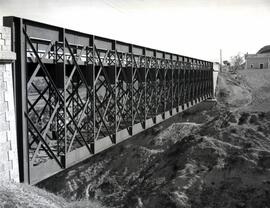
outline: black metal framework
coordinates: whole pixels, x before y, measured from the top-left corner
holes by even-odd
[[[15,17],[4,17],[4,25],[12,28],[12,48],[17,54],[17,60],[13,67],[15,91],[17,128],[19,151],[19,157],[20,177],[22,182],[33,184],[121,141],[156,124],[213,95],[212,62],[205,61],[109,39]]]

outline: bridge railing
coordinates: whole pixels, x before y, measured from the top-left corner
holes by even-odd
[[[213,92],[213,63],[206,61],[161,51],[79,32],[15,17],[4,17],[4,25],[12,28],[12,50],[17,53],[17,60],[13,67],[16,102],[16,113],[19,153],[20,181],[32,184],[75,164],[117,143],[154,125],[211,96]]]

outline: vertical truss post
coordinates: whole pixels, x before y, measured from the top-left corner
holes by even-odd
[[[185,67],[186,78],[185,83],[186,83],[185,87],[186,85],[186,91],[187,89],[186,94],[186,102],[188,108],[189,106],[190,92],[189,93],[190,89],[190,79],[189,74],[190,76],[190,72],[189,65],[190,67],[189,63],[190,65],[189,60],[189,58],[187,58],[186,69]]]
[[[134,93],[134,63],[133,50],[133,46],[131,43],[129,46],[129,52],[131,55],[131,123],[132,127],[131,125],[130,130],[131,135],[133,135],[133,131],[134,119],[134,103],[133,99]]]
[[[195,60],[195,67],[194,65],[195,73],[195,97],[194,95],[195,99],[195,103],[199,102],[198,101],[198,62],[199,61]]]
[[[195,105],[197,102],[197,93],[196,95],[197,89],[197,75],[196,62],[197,64],[196,60],[194,60],[193,67],[193,73],[194,79],[193,77],[194,89],[193,98]]]
[[[60,153],[60,160],[63,167],[64,168],[66,168],[66,162],[67,144],[67,110],[68,106],[67,105],[67,86],[65,82],[66,70],[66,58],[65,54],[66,48],[65,34],[65,30],[64,27],[61,31],[60,36],[60,41],[63,41],[63,70],[64,90],[63,92],[64,96],[64,121],[65,119],[64,126],[64,152]],[[74,106],[71,107],[74,108]]]
[[[147,91],[147,79],[146,75],[147,69],[146,51],[146,50],[145,46],[143,49],[143,53],[142,57],[143,55],[144,65],[143,70],[144,70],[143,74],[144,76],[143,80],[144,84],[144,99],[143,103],[144,107],[144,123],[143,127],[145,130],[146,126],[146,122],[147,118],[146,112],[147,114],[147,99],[146,101],[147,94],[146,89]]]
[[[210,68],[209,63],[207,63],[208,67],[207,66],[208,78],[208,86],[207,95],[209,98],[210,94],[211,88],[210,90],[211,86],[210,79]]]
[[[184,81],[185,90],[184,93],[184,102],[188,108],[188,58],[185,58],[184,69],[184,78],[185,76]]]
[[[206,99],[207,93],[207,64],[205,61],[204,74],[204,95]]]
[[[193,73],[192,66],[192,60],[190,57],[188,66],[189,72],[189,104],[190,102],[192,106],[192,104],[193,86],[193,82],[192,77],[193,79],[192,74]]]
[[[197,61],[197,99],[199,103],[201,101],[200,96],[200,61]]]
[[[210,76],[210,67],[208,62],[208,91],[207,95],[209,98],[211,89]]]
[[[201,89],[201,79],[200,81],[201,75],[201,61],[199,61],[197,66],[198,74],[197,80],[198,82],[198,95],[199,103],[201,100],[201,93],[200,95]]]
[[[15,49],[17,57],[16,68],[21,70],[15,70],[15,77],[16,93],[17,97],[16,101],[17,123],[22,124],[17,126],[17,130],[18,141],[22,146],[22,150],[19,151],[19,158],[21,158],[19,163],[20,173],[20,181],[26,183],[30,183],[29,158],[28,134],[28,124],[26,116],[28,114],[27,101],[27,80],[26,75],[27,77],[26,58],[26,38],[23,32],[23,29],[26,30],[25,26],[23,24],[23,19],[16,19],[15,25],[16,29],[15,28],[16,42]]]
[[[201,61],[199,61],[198,64],[198,92],[199,102],[202,101],[201,96]]]
[[[209,96],[212,96],[212,82],[213,84],[212,79],[212,72],[211,65],[209,62],[209,80],[210,78],[209,82],[210,86],[209,92]]]
[[[162,80],[163,96],[162,95],[161,102],[163,103],[162,110],[162,118],[165,119],[166,103],[167,102],[165,94],[166,92],[165,93],[166,87],[166,76],[165,69],[166,71],[165,58],[165,54],[163,51],[162,56],[161,68],[162,76],[163,80]]]
[[[185,85],[184,80],[185,80],[184,65],[184,56],[183,58],[182,56],[181,61],[182,59],[180,67],[181,77],[181,104],[182,110],[184,110],[185,96],[184,97],[185,91]]]
[[[208,69],[207,68],[207,64],[205,61],[205,69],[204,73],[205,73],[204,77],[205,81],[204,79],[205,84],[204,95],[206,98],[207,96],[207,81],[208,83],[207,79],[208,81],[207,75],[208,77],[207,73]]]
[[[211,78],[210,82],[211,84],[211,97],[214,97],[214,93],[215,89],[214,90],[213,76],[213,63],[210,63],[210,68]]]
[[[200,67],[200,98],[202,101],[203,97],[203,63],[201,60]]]
[[[93,129],[92,130],[92,135],[93,141],[92,146],[93,154],[95,154],[95,146],[97,138],[96,137],[96,108],[96,101],[95,84],[95,80],[96,76],[95,69],[95,49],[94,44],[95,36],[93,35],[90,39],[90,50],[92,49],[92,56],[87,56],[88,58],[92,57],[92,69],[91,67],[92,73],[92,93],[87,96],[92,96],[91,105],[91,112],[88,113],[91,115],[92,115],[92,120],[89,122],[92,122]],[[91,55],[91,51],[88,50],[88,54],[89,52]],[[87,63],[89,64],[90,59]]]
[[[197,86],[197,90],[198,102],[200,102],[201,101],[200,96],[200,61],[198,61],[197,64],[197,82],[198,82]]]
[[[198,82],[198,94],[199,102],[202,101],[201,98],[201,61],[199,61],[198,64],[198,80],[197,78]]]
[[[195,74],[194,71],[194,59],[191,59],[190,75],[191,85],[191,97],[190,95],[191,99],[190,98],[191,102],[191,105],[195,104],[194,103],[194,89],[195,91],[194,83],[195,85],[194,81],[194,77],[195,79],[194,74]]]
[[[198,82],[197,87],[197,97],[199,103],[201,101],[200,96],[200,61],[201,60],[197,61],[197,84]]]
[[[155,64],[153,68],[154,68],[153,76],[154,76],[154,101],[153,103],[156,105],[158,104],[156,103],[158,99],[157,96],[157,79],[156,74],[157,68],[156,68],[158,64],[157,61],[157,57],[156,50],[153,51],[153,56],[155,60],[154,64],[155,62]],[[154,111],[153,122],[156,123],[157,119],[157,114],[155,108],[156,110],[156,106],[155,105]]]
[[[189,58],[188,57],[187,71],[188,77],[187,75],[187,80],[188,94],[187,92],[188,100],[187,98],[188,107],[191,107],[189,106],[191,99],[191,88],[192,90],[191,85],[192,87],[191,82],[191,62],[190,64],[191,59]]]
[[[184,67],[183,66],[184,74],[184,97],[183,95],[184,99],[184,105],[185,103],[187,107],[188,105],[188,85],[187,87],[188,83],[188,75],[187,71],[188,72],[187,68],[188,64],[188,60],[185,56],[184,61],[184,65],[183,63]]]
[[[195,61],[196,60],[192,59],[191,68],[191,76],[192,90],[191,101],[192,105],[194,104],[195,100]]]
[[[179,82],[178,77],[179,79],[178,74],[178,56],[176,56],[176,60],[174,62],[173,80],[174,87],[173,90],[174,94],[173,101],[173,106],[176,110],[176,112],[179,112],[178,106],[179,104],[178,99],[178,95],[177,97],[178,93]]]
[[[206,62],[204,62],[204,67],[203,71],[204,73],[203,74],[203,79],[204,87],[203,90],[204,88],[203,94],[205,99],[206,95],[206,73],[207,71]]]
[[[174,92],[173,94],[174,90],[174,81],[173,77],[174,67],[172,54],[170,54],[170,64],[169,64],[170,66],[171,80],[170,79],[171,85],[171,104],[170,104],[171,106],[170,115],[172,115],[174,99]]]
[[[203,94],[204,90],[204,76],[203,78],[204,72],[204,62],[202,62],[201,65],[201,96],[203,100],[204,98]]]
[[[117,111],[121,111],[118,107],[117,109],[118,95],[118,94],[120,90],[118,90],[118,78],[117,76],[118,72],[117,67],[120,67],[121,65],[122,64],[117,62],[119,61],[120,62],[122,61],[117,58],[118,56],[116,49],[116,42],[115,39],[112,43],[112,49],[114,52],[114,84],[115,88],[113,92],[114,93],[113,97],[114,103],[114,134],[112,136],[114,145],[117,141],[116,135],[117,137],[117,122],[118,124],[117,116],[120,112]],[[120,70],[124,70],[122,68],[122,66]],[[121,119],[120,117],[119,120]]]
[[[208,97],[209,97],[211,93],[209,92],[211,92],[211,88],[210,77],[211,76],[210,73],[210,66],[208,62]]]
[[[203,98],[203,61],[201,61],[200,66],[200,97],[202,101]]]
[[[177,79],[177,93],[176,91],[177,99],[177,112],[181,111],[180,110],[179,108],[180,102],[180,91],[179,93],[180,87],[180,70],[179,66],[180,68],[180,62],[179,57],[177,54],[176,66],[176,70],[177,76],[176,81]]]
[[[188,103],[192,105],[192,92],[193,88],[192,85],[193,87],[192,78],[192,60],[193,59],[189,58],[188,69],[189,70],[188,73],[188,81],[189,91],[188,95],[189,99],[188,98]]]
[[[206,84],[207,80],[207,69],[206,62],[204,62],[204,68],[203,72],[204,72],[203,78],[204,82],[203,80],[204,84],[204,88],[202,89],[204,89],[203,94],[205,99],[206,95],[207,85],[206,86],[207,82]]]
[[[196,91],[197,95],[196,93],[197,102],[201,101],[200,100],[199,89],[200,82],[199,81],[199,71],[200,73],[199,69],[199,65],[200,61],[197,61],[196,64],[196,84],[197,82],[196,87]]]
[[[155,66],[155,90],[156,88],[155,93],[155,117],[159,116],[158,115],[160,102],[159,104],[159,95],[160,97],[159,88],[159,84],[160,80],[158,78],[160,67],[160,61],[157,55],[157,51],[155,50],[156,65]]]

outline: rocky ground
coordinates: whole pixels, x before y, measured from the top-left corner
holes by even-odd
[[[103,152],[75,167],[43,182],[39,186],[57,194],[71,201],[83,199],[97,200],[107,207],[148,208],[205,208],[265,208],[270,207],[270,112],[268,99],[270,95],[268,91],[270,86],[266,78],[263,84],[259,81],[267,75],[257,75],[257,80],[252,76],[252,72],[242,72],[235,75],[229,74],[220,74],[218,80],[217,97],[218,103],[204,103],[159,125],[140,134],[131,139]],[[265,97],[259,96],[261,92]]]

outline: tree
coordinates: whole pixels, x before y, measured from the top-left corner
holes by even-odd
[[[236,55],[231,57],[231,70],[235,72],[236,71],[240,69],[244,69],[244,65],[245,59],[244,61],[244,56],[240,55],[240,53],[239,53]]]
[[[226,60],[222,62],[224,63],[223,64],[226,66],[230,66],[230,62]]]

